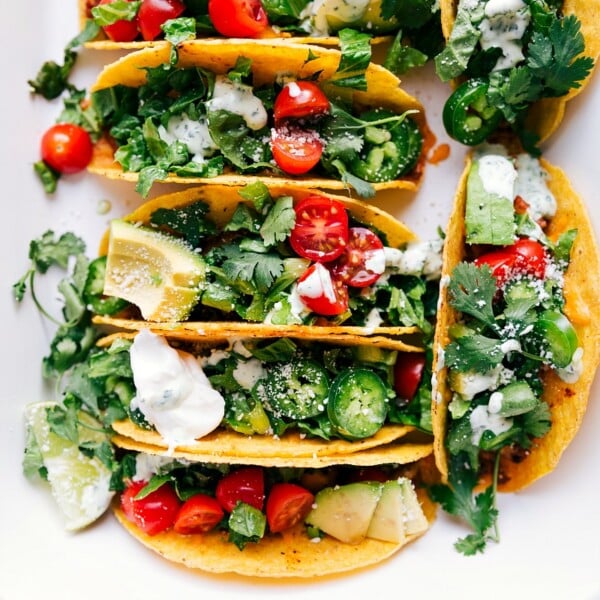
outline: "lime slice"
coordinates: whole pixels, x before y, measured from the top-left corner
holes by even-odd
[[[76,530],[85,527],[101,516],[107,509],[114,494],[109,488],[111,472],[98,458],[85,456],[74,443],[53,433],[50,429],[47,419],[47,409],[56,405],[52,403],[37,403],[27,406],[25,412],[26,426],[36,442],[45,468],[53,495],[65,519],[65,525],[68,530]],[[109,441],[108,435],[79,425],[80,443]],[[79,421],[97,429],[98,425],[87,413],[79,412]]]
[[[145,320],[154,321],[178,321],[186,319],[198,301],[205,282],[206,265],[202,257],[195,252],[181,240],[165,235],[158,231],[138,226],[118,219],[111,222],[104,288],[105,295],[122,298],[138,306]]]

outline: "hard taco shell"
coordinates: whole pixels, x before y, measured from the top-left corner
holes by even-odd
[[[565,383],[552,371],[544,375],[544,392],[542,398],[551,409],[552,428],[543,438],[534,440],[529,453],[518,462],[512,461],[510,447],[502,450],[499,490],[505,492],[517,491],[552,471],[578,430],[586,410],[590,390],[600,359],[600,323],[597,317],[600,312],[600,298],[597,291],[597,284],[600,279],[600,257],[594,232],[585,205],[571,186],[564,172],[542,159],[540,164],[550,174],[547,183],[558,204],[558,209],[546,232],[553,241],[569,229],[577,229],[577,235],[571,253],[571,261],[564,280],[565,312],[577,331],[579,343],[583,350],[583,370],[577,383]],[[438,317],[434,342],[432,419],[436,462],[444,480],[448,474],[448,457],[444,443],[447,429],[447,412],[452,393],[446,380],[447,370],[443,365],[442,349],[449,343],[448,329],[460,316],[449,305],[447,281],[454,267],[465,258],[465,239],[464,216],[466,197],[466,182],[470,164],[470,158],[459,184],[448,226],[443,258],[442,283],[440,290]]]

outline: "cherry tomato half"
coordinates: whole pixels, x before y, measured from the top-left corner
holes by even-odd
[[[136,500],[136,495],[146,486],[147,482],[134,482],[127,487],[121,496],[121,506],[128,519],[149,535],[154,535],[170,529],[173,525],[181,503],[171,485],[166,483],[143,498]]]
[[[334,277],[353,287],[366,287],[376,282],[385,270],[385,255],[382,242],[378,236],[369,229],[362,227],[353,227],[349,229],[348,242],[345,250],[332,267]]]
[[[541,279],[545,276],[546,262],[546,256],[544,248],[539,242],[529,239],[520,239],[512,245],[504,248],[487,253],[477,258],[474,262],[477,266],[488,265],[497,281],[498,288],[502,286],[515,274],[527,274]]]
[[[296,119],[310,117],[328,113],[330,109],[330,105],[329,101],[318,85],[310,81],[294,81],[286,84],[279,93],[276,98],[274,105],[274,118],[276,123],[282,120],[291,118]]]
[[[218,482],[215,495],[222,508],[228,512],[231,512],[239,501],[243,502],[250,505],[259,510],[262,510],[265,498],[264,483],[264,472],[262,468],[258,467],[244,467],[231,472],[226,475]]]
[[[266,502],[266,513],[268,526],[271,532],[276,533],[283,531],[292,527],[303,520],[310,511],[314,501],[314,496],[309,490],[293,483],[278,483],[273,485]]]
[[[323,143],[315,133],[298,127],[283,126],[272,130],[271,141],[271,148],[275,162],[282,170],[289,174],[296,175],[307,173],[318,163],[323,152]]]
[[[69,123],[61,123],[51,126],[44,134],[41,141],[41,155],[44,162],[57,172],[63,174],[73,174],[85,169],[91,160],[93,151],[92,141],[87,131],[80,126]]]
[[[174,530],[178,533],[184,534],[203,533],[210,531],[223,519],[224,512],[218,501],[214,498],[208,495],[200,493],[193,496],[186,500],[178,511],[174,524]]]
[[[348,219],[347,212],[343,204],[336,200],[332,200],[318,195],[312,195],[303,199],[295,206],[296,220],[290,235],[290,243],[295,252],[300,256],[315,261],[326,262],[336,259],[345,249],[348,239]]]
[[[110,40],[117,42],[129,42],[135,40],[138,36],[139,33],[137,19],[135,18],[131,20],[119,20],[112,24],[102,27],[103,31]],[[113,2],[116,0],[100,0],[99,5],[108,4]],[[131,2],[135,0],[125,0]]]
[[[184,4],[178,0],[143,0],[138,13],[138,25],[142,36],[145,41],[150,41],[154,40],[163,33],[161,27],[167,20],[174,19],[180,16],[185,9]]]
[[[347,286],[342,282],[333,278],[330,271],[320,263],[314,263],[306,270],[298,280],[297,289],[298,294],[301,300],[309,310],[323,316],[333,316],[341,314],[347,310],[349,298]]]
[[[398,352],[397,360],[394,366],[394,388],[400,399],[410,402],[414,397],[421,381],[425,365],[425,356],[423,353],[411,352]]]
[[[208,5],[208,10],[210,19],[217,32],[224,36],[231,37],[255,37],[262,33],[269,25],[267,15],[260,0],[209,0]]]

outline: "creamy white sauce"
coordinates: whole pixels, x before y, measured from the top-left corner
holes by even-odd
[[[251,358],[250,360],[244,361],[239,361],[232,374],[237,383],[243,388],[249,390],[253,388],[257,381],[261,379],[265,376],[266,372],[260,360],[256,358]]]
[[[209,132],[206,118],[203,116],[197,121],[192,120],[185,114],[172,116],[169,120],[166,129],[162,124],[158,128],[159,137],[169,145],[177,141],[184,143],[192,156],[192,160],[199,163],[203,162],[206,157],[212,156],[218,147],[213,141]]]
[[[485,17],[478,27],[481,33],[480,44],[484,50],[491,48],[500,48],[503,52],[492,70],[495,71],[512,68],[524,59],[522,48],[522,39],[531,17],[530,10],[523,0],[489,0],[485,7]]]
[[[311,298],[318,298],[323,296],[331,302],[336,302],[336,297],[331,276],[329,270],[320,263],[315,263],[313,272],[308,275],[305,279],[297,283],[297,292],[300,297]]]
[[[472,444],[478,445],[482,435],[485,431],[489,430],[495,435],[508,431],[512,426],[513,420],[509,418],[504,418],[499,415],[490,413],[487,406],[481,404],[473,410],[469,417],[472,430]]]
[[[218,75],[215,80],[212,98],[207,103],[212,111],[225,110],[242,117],[250,129],[254,130],[258,130],[266,126],[268,118],[267,112],[261,100],[253,94],[252,87],[244,84],[232,81],[227,77],[223,75]]]
[[[551,218],[556,214],[557,206],[557,202],[547,185],[548,174],[541,166],[539,160],[526,153],[521,153],[516,158],[517,177],[515,185],[515,195],[519,195],[529,206],[528,211],[533,220],[536,221],[541,218]]]
[[[502,366],[501,365],[483,374],[472,371],[460,374],[461,389],[456,391],[465,400],[472,400],[478,393],[496,388],[499,384]]]
[[[299,16],[303,21],[303,28],[312,35],[317,36],[328,36],[331,32],[328,17],[332,18],[336,23],[341,22],[350,25],[361,19],[369,6],[370,0],[314,0],[308,4]]]
[[[517,177],[517,172],[512,162],[506,157],[499,155],[485,155],[478,159],[478,173],[485,191],[489,194],[493,194],[506,199],[513,201],[515,194],[515,184]]]
[[[383,322],[383,317],[382,319],[379,309],[373,308],[367,315],[365,321],[364,326],[369,329],[373,330],[380,326]]]
[[[398,274],[424,276],[428,279],[435,279],[440,277],[441,273],[443,240],[436,240],[409,243],[404,250],[402,250],[386,247],[384,249],[385,254],[386,268],[393,272]]]
[[[386,257],[384,248],[369,250],[365,251],[364,256],[365,268],[372,273],[381,274],[385,271],[386,265]]]
[[[488,403],[488,409],[489,413],[495,414],[499,413],[502,407],[502,403],[504,396],[502,392],[495,391],[491,394]]]
[[[136,395],[132,401],[132,409],[138,408],[149,423],[153,425],[172,451],[175,447],[189,444],[215,430],[223,420],[225,403],[221,394],[213,389],[195,357],[190,354],[178,351],[171,347],[165,339],[144,329],[135,338],[130,351],[130,356]]]
[[[519,341],[515,339],[510,339],[503,342],[500,346],[500,350],[505,354],[512,352],[521,352],[521,345]]]
[[[291,315],[301,321],[303,320],[303,318],[309,315],[311,311],[304,303],[300,297],[297,283],[296,285],[295,283],[290,290],[290,294],[288,300],[290,305],[290,309]]]
[[[580,347],[576,349],[571,362],[567,367],[556,370],[560,379],[566,383],[574,383],[578,381],[583,371],[583,348]]]
[[[136,457],[136,470],[135,475],[131,478],[135,481],[149,481],[153,475],[157,474],[163,466],[176,462],[183,465],[191,464],[183,459],[175,461],[172,457],[142,453],[138,453]]]

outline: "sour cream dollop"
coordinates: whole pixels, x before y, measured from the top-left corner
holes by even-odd
[[[130,358],[136,392],[136,396],[132,401],[132,408],[138,408],[149,423],[153,425],[172,451],[177,446],[193,444],[196,439],[203,437],[217,428],[223,419],[225,404],[223,396],[213,388],[195,357],[188,353],[179,351],[171,347],[165,339],[152,333],[148,330],[142,330],[135,338],[130,351]]]

